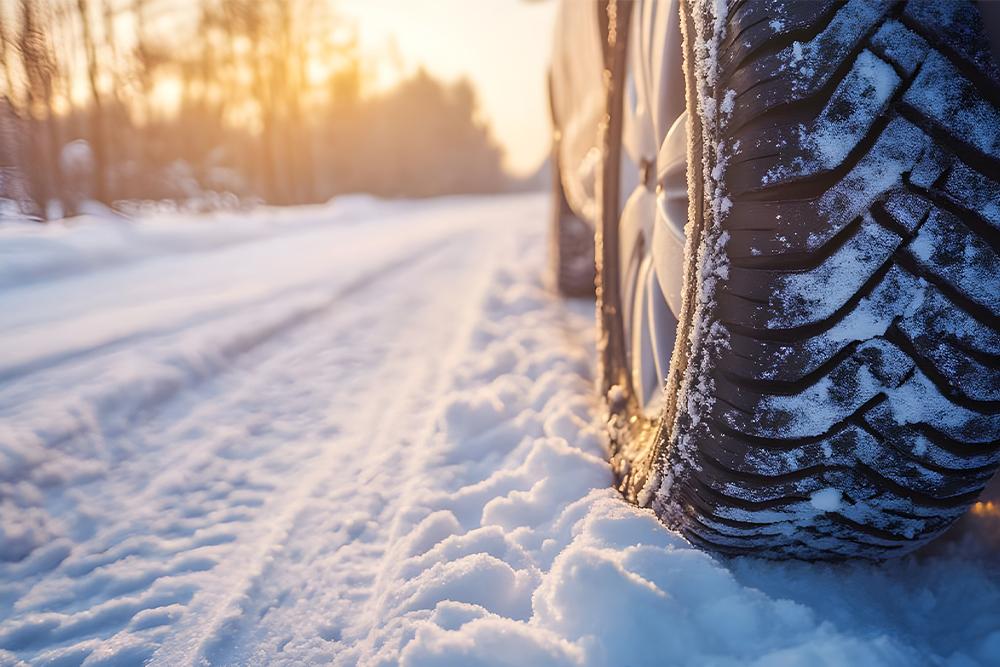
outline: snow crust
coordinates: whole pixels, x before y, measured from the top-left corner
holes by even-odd
[[[559,301],[542,286],[547,198],[524,196],[427,202],[400,207],[375,203],[349,227],[302,210],[275,211],[290,223],[269,225],[258,242],[206,243],[203,251],[137,259],[78,272],[72,281],[31,274],[1,293],[4,362],[0,385],[0,665],[227,665],[455,666],[831,665],[990,665],[1000,657],[1000,574],[993,553],[1000,531],[985,513],[931,553],[886,564],[822,565],[719,558],[696,549],[644,510],[629,506],[612,489],[604,433],[593,387],[594,340],[592,303]],[[830,488],[816,490],[805,503],[813,512],[854,511]],[[225,223],[192,218],[190,227],[225,241]],[[923,378],[917,373],[902,390],[919,406]],[[134,309],[127,328],[101,334]]]

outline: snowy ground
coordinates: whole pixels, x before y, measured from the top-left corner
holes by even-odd
[[[272,210],[211,220],[148,221],[136,227],[108,221],[44,229],[0,226],[0,664],[427,665],[639,665],[996,664],[1000,659],[1000,512],[986,505],[929,553],[882,565],[820,565],[719,559],[699,551],[614,495],[592,389],[593,304],[559,302],[542,287],[547,199],[535,195],[390,204],[356,200],[314,209]]]

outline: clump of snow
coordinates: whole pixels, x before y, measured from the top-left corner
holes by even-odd
[[[810,504],[818,510],[825,512],[836,512],[841,508],[842,494],[839,489],[828,487],[815,492],[810,495]]]
[[[721,113],[725,116],[731,115],[734,109],[736,95],[736,91],[732,89],[728,89],[725,94],[720,108]],[[734,146],[734,150],[738,150],[738,145]]]

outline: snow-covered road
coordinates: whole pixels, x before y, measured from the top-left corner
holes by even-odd
[[[350,200],[330,206],[129,225],[107,222],[46,229],[0,228],[0,665],[152,664],[163,665],[518,665],[995,664],[1000,660],[1000,575],[997,507],[984,506],[930,553],[880,566],[787,564],[717,559],[691,547],[612,492],[592,382],[593,304],[557,300],[542,286],[547,198],[526,196],[397,203]]]

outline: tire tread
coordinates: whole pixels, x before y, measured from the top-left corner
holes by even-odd
[[[722,552],[811,559],[880,558],[909,552],[940,533],[972,504],[1000,465],[1000,210],[990,206],[1000,192],[1000,71],[991,59],[977,11],[971,3],[911,2],[888,5],[860,0],[810,6],[787,2],[790,21],[769,24],[759,17],[783,4],[772,0],[747,0],[731,16],[735,36],[723,41],[717,98],[735,89],[735,107],[721,129],[720,143],[750,147],[743,156],[735,151],[724,177],[734,207],[722,226],[730,234],[726,250],[731,265],[712,316],[727,331],[729,343],[711,375],[716,399],[704,428],[711,436],[698,443],[697,461],[672,487],[675,524],[695,542]],[[836,164],[822,161],[822,147],[810,143],[824,114],[832,114],[863,87],[855,70],[862,61],[899,79],[880,111]],[[841,494],[840,506],[829,511],[811,502],[814,493],[831,487]],[[813,74],[787,69],[792,52],[805,53]],[[976,110],[981,124],[973,134],[965,108]],[[954,95],[933,109],[927,95]]]

